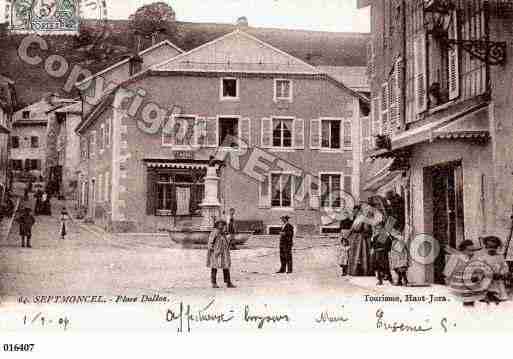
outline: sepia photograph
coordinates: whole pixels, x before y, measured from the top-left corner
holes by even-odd
[[[382,336],[391,334],[428,335],[451,333],[506,333],[512,329],[513,255],[513,1],[503,0],[41,0],[0,0],[0,333],[78,333],[92,331],[154,331],[173,334],[325,331]],[[0,342],[5,353],[38,351],[38,344]]]

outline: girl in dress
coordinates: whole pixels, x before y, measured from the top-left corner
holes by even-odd
[[[391,233],[392,242],[391,249],[389,254],[390,266],[394,271],[397,275],[398,279],[395,285],[400,286],[404,285],[404,287],[408,285],[407,273],[408,267],[408,250],[407,246],[400,233]]]
[[[342,277],[343,277],[347,276],[348,272],[349,255],[350,247],[348,239],[344,237],[342,237],[339,249],[338,258],[339,265],[341,268],[342,274],[341,272]]]
[[[67,224],[66,222],[69,218],[69,216],[65,208],[63,208],[61,212],[60,221],[60,236],[62,240],[65,240],[65,238],[67,234]]]

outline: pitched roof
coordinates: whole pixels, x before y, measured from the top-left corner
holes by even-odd
[[[366,58],[366,44],[370,35],[366,33],[346,33],[249,27],[244,27],[244,32],[314,66],[365,66]],[[72,69],[76,63],[96,73],[118,62],[133,51],[135,40],[130,30],[128,20],[109,20],[105,25],[109,35],[100,45],[102,51],[98,51],[99,58],[92,59],[89,45],[85,45],[75,36],[43,36],[50,49],[42,53],[60,55],[67,59]],[[63,92],[67,76],[57,79],[48,75],[41,66],[33,66],[19,60],[17,51],[23,35],[6,35],[6,24],[0,24],[0,66],[7,76],[16,79],[18,97],[21,103],[27,104],[39,100],[45,92],[57,92],[68,97],[76,95]],[[176,22],[176,32],[167,36],[160,35],[158,41],[167,40],[186,51],[190,50],[236,30],[238,26],[231,24]],[[83,27],[94,27],[97,21],[87,20],[83,22]],[[143,48],[150,47],[149,40],[143,40]]]
[[[243,72],[273,72],[302,73],[315,74],[319,72],[316,68],[300,59],[293,56],[238,29],[207,43],[202,45],[190,51],[175,57],[153,67],[154,71],[175,71],[182,70],[186,71]]]
[[[332,66],[317,66],[318,70],[330,75],[350,88],[356,91],[365,92],[370,92],[370,86],[367,74],[367,68],[365,67]]]
[[[92,79],[104,74],[117,68],[130,61],[131,56],[127,56],[126,58],[108,67],[77,83],[77,85],[90,81]],[[143,56],[150,53],[155,50],[164,46],[168,46],[174,49],[179,53],[183,53],[184,51],[172,43],[168,40],[164,40],[142,51],[137,54],[139,56]]]

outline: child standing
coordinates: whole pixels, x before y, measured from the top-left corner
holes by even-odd
[[[31,243],[32,232],[32,228],[35,223],[35,218],[32,216],[30,208],[25,208],[21,214],[18,218],[22,247],[32,248]]]
[[[374,226],[375,233],[372,242],[373,256],[373,260],[378,281],[377,285],[383,285],[383,280],[386,279],[393,281],[390,277],[389,252],[391,247],[391,243],[390,234],[385,232],[383,221],[379,223]]]
[[[404,285],[404,287],[408,285],[407,273],[408,265],[408,249],[405,242],[402,237],[401,233],[394,234],[393,232],[392,237],[392,241],[391,250],[389,256],[390,263],[390,267],[394,270],[398,277],[397,283],[394,285],[400,286]]]
[[[60,235],[62,240],[65,240],[65,238],[67,234],[67,224],[66,222],[69,217],[69,216],[65,208],[63,208],[61,212],[60,223]]]
[[[350,247],[348,239],[344,237],[342,237],[339,249],[338,258],[339,266],[341,267],[342,273],[342,277],[343,277],[347,276],[348,272],[349,253]]]

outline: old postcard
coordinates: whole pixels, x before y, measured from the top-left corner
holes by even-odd
[[[170,334],[313,331],[426,336],[449,333],[507,332],[513,328],[511,295],[513,287],[513,187],[512,146],[513,1],[419,0],[290,0],[146,1],[124,0],[0,0],[0,333],[160,332]],[[37,352],[37,343],[2,342],[1,352]]]

